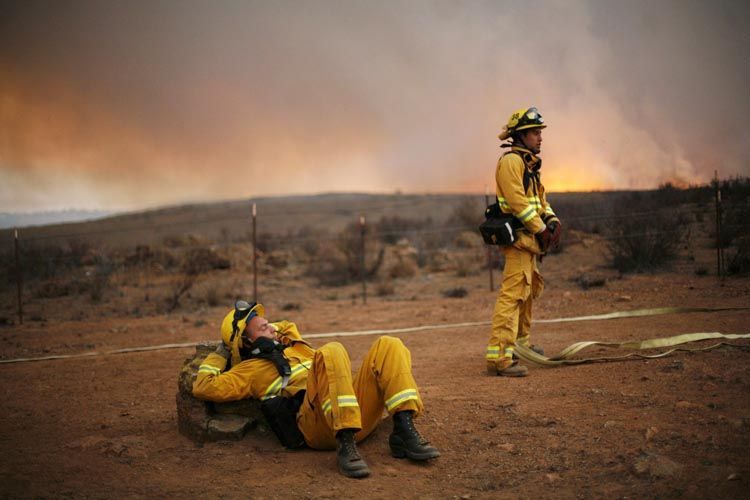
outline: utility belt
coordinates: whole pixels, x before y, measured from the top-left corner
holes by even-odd
[[[485,243],[489,245],[508,246],[513,244],[517,239],[514,231],[518,229],[526,230],[522,222],[511,214],[504,213],[500,210],[499,203],[496,202],[485,209],[485,221],[479,225],[479,231],[482,236]]]

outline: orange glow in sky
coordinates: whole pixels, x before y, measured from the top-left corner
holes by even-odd
[[[34,3],[10,0],[0,10],[0,212],[66,209],[137,209],[189,202],[336,191],[383,192],[481,192],[491,182],[499,153],[497,134],[511,113],[522,106],[537,106],[546,120],[542,178],[549,191],[655,188],[665,182],[708,183],[716,169],[721,176],[750,175],[748,130],[750,74],[744,41],[750,37],[749,2],[724,3],[718,10],[709,2],[662,1],[505,3],[412,1],[340,2],[334,0],[211,2],[164,0],[157,2],[80,1],[73,10],[66,2]],[[533,19],[534,37],[518,19]],[[665,19],[656,31],[646,19]]]

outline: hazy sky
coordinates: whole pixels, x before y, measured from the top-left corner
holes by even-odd
[[[491,184],[499,150],[498,132],[513,110],[535,104],[545,116],[543,180],[551,191],[655,187],[666,181],[707,182],[716,168],[722,176],[750,174],[750,1],[669,0],[429,1],[280,0],[256,1],[0,1],[0,212],[69,208],[134,209],[181,202],[322,191],[482,192]]]

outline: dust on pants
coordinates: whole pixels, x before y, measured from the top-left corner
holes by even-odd
[[[422,412],[423,405],[411,372],[411,355],[400,339],[384,336],[377,339],[368,351],[356,376],[352,378],[351,365],[348,354],[343,346],[336,342],[330,343],[317,350],[307,382],[307,392],[297,417],[297,424],[309,447],[316,449],[334,449],[336,445],[335,434],[342,429],[358,429],[354,439],[361,441],[375,429],[381,420],[384,408],[391,414],[397,411],[413,410],[416,415]]]
[[[496,363],[497,367],[502,369],[511,365],[514,347],[519,344],[528,346],[531,326],[533,300],[540,296],[544,287],[544,282],[536,264],[536,257],[533,253],[511,246],[502,248],[505,258],[502,285],[494,308],[492,320],[492,332],[487,346],[486,361]]]

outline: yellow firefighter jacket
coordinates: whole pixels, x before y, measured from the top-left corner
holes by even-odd
[[[284,356],[288,359],[292,371],[287,386],[282,389],[282,379],[273,363],[269,360],[256,358],[242,361],[225,371],[227,360],[217,353],[210,353],[200,366],[193,387],[193,395],[198,398],[215,402],[223,402],[249,398],[264,399],[280,395],[291,396],[306,388],[307,375],[311,367],[315,351],[301,336],[294,322],[281,321],[273,324],[277,329],[278,339],[288,347],[284,351]]]
[[[511,150],[503,155],[499,160],[496,172],[496,189],[497,197],[500,208],[503,213],[511,214],[519,220],[525,226],[516,231],[517,240],[513,246],[536,254],[542,253],[534,235],[543,231],[546,225],[554,221],[559,221],[546,199],[545,190],[539,179],[539,170],[542,161],[530,151],[524,148],[513,146]]]

